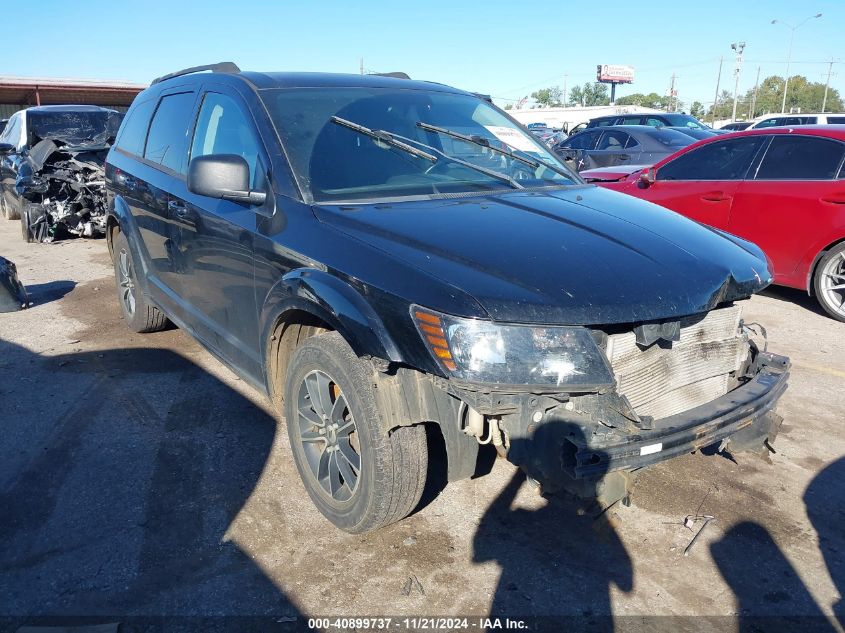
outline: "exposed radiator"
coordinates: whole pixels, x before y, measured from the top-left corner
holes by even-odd
[[[636,413],[659,419],[690,409],[713,400],[725,394],[733,384],[730,373],[738,370],[748,354],[747,336],[739,331],[741,308],[737,305],[710,311],[704,316],[687,317],[681,320],[680,341],[670,342],[660,341],[646,348],[639,346],[633,331],[608,336],[607,354],[618,383],[618,392],[627,397]]]

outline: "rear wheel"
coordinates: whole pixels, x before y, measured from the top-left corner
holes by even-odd
[[[319,511],[336,526],[351,533],[366,532],[402,519],[412,511],[421,498],[427,473],[428,457],[425,429],[421,426],[401,427],[388,433],[381,422],[381,413],[377,408],[367,367],[337,332],[331,332],[307,338],[294,353],[288,370],[285,390],[284,411],[294,460],[306,490]]]
[[[819,262],[814,279],[814,291],[817,299],[822,307],[829,315],[838,320],[845,321],[845,243],[836,246],[826,253]]]
[[[137,284],[137,278],[132,254],[127,240],[124,234],[116,229],[113,241],[113,260],[119,303],[125,320],[130,329],[136,332],[146,333],[162,330],[169,326],[169,321],[163,313],[146,299]]]

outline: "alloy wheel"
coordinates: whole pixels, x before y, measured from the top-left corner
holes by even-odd
[[[314,370],[305,376],[299,387],[297,406],[299,437],[305,457],[311,472],[323,491],[339,502],[348,501],[358,488],[361,468],[360,446],[357,437],[357,428],[346,398],[337,383],[324,371]]]
[[[121,249],[118,255],[118,263],[120,294],[124,307],[129,315],[134,315],[136,303],[135,298],[135,286],[132,275],[132,270],[131,257],[126,249]]]
[[[824,296],[825,302],[835,311],[844,316],[845,316],[845,251],[841,251],[838,255],[827,262],[824,268],[821,272],[820,289]]]

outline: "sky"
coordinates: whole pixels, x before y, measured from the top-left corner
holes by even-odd
[[[785,73],[790,30],[782,24],[770,24],[774,18],[794,25],[817,13],[824,14],[795,30],[790,75],[802,74],[812,81],[825,82],[829,60],[836,60],[830,85],[845,94],[845,0],[766,0],[762,2],[713,1],[690,3],[678,0],[575,2],[560,1],[506,2],[500,0],[403,2],[399,0],[297,1],[206,0],[202,3],[150,0],[128,3],[98,0],[67,2],[43,0],[16,3],[14,17],[29,35],[14,45],[6,45],[0,58],[0,75],[128,80],[141,83],[180,68],[220,61],[234,61],[244,70],[359,72],[362,58],[366,72],[404,71],[415,79],[425,79],[491,95],[502,106],[543,87],[579,84],[595,79],[596,64],[619,64],[635,66],[635,84],[617,87],[617,97],[636,92],[666,94],[673,74],[679,99],[688,105],[695,99],[706,105],[714,100],[720,55],[724,57],[720,89],[734,90],[732,42],[746,42],[739,92],[753,88],[758,66],[762,77]]]

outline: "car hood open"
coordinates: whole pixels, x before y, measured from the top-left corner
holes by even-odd
[[[667,319],[706,311],[725,301],[748,297],[771,283],[769,264],[763,252],[751,243],[727,236],[651,203],[591,185],[541,192],[518,191],[482,197],[314,207],[320,220],[472,295],[493,320],[516,323],[571,324],[597,325]],[[448,311],[448,299],[442,306],[428,306]]]

